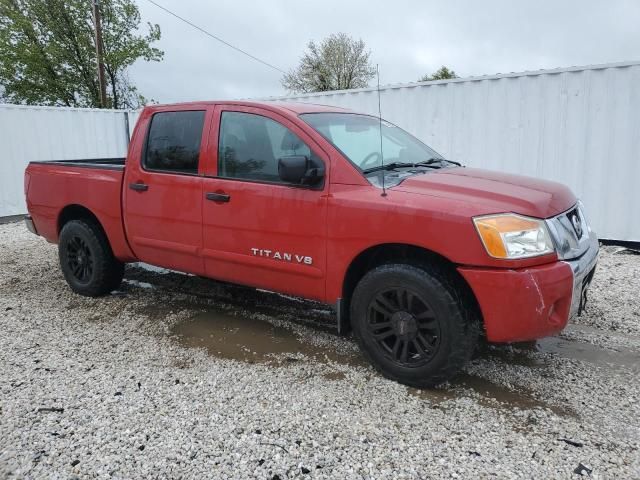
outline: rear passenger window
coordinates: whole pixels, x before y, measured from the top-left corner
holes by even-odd
[[[148,136],[144,165],[148,169],[179,173],[198,174],[198,163],[205,111],[181,111],[179,112],[164,112],[156,113],[152,118]]]
[[[298,136],[281,124],[269,118],[255,114],[228,111],[222,112],[219,139],[218,166],[218,176],[259,181],[284,183],[280,178],[278,172],[278,160],[283,157],[295,155],[302,155],[310,159],[313,165],[319,168],[323,166],[322,162]]]

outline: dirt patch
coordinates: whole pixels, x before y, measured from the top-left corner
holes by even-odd
[[[346,379],[346,375],[342,372],[338,371],[333,371],[335,372],[328,372],[324,374],[323,373],[323,378],[334,381],[342,380]]]

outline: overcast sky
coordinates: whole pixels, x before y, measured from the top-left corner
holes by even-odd
[[[371,51],[371,61],[380,65],[381,84],[411,82],[445,64],[462,76],[468,76],[624,61],[640,59],[640,0],[515,1],[499,0],[434,1],[270,0],[155,0],[160,4],[225,40],[286,71],[295,67],[309,40],[320,40],[332,33],[343,32],[363,40]],[[157,63],[137,62],[129,73],[143,95],[163,103],[177,101],[260,97],[286,94],[280,83],[281,74],[223,45],[168,14],[145,0],[137,0],[144,22],[159,23],[163,35],[157,46],[165,51],[164,61]]]

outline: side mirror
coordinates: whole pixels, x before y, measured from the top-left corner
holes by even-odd
[[[304,185],[314,185],[321,181],[324,176],[324,169],[320,168],[314,167],[306,156],[301,155],[283,156],[278,161],[278,173],[281,180],[288,183]]]

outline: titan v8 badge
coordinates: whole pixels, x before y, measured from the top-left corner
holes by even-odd
[[[284,252],[269,250],[267,249],[251,248],[251,251],[254,256],[269,258],[275,260],[284,261],[309,265],[312,265],[313,262],[312,257]]]

